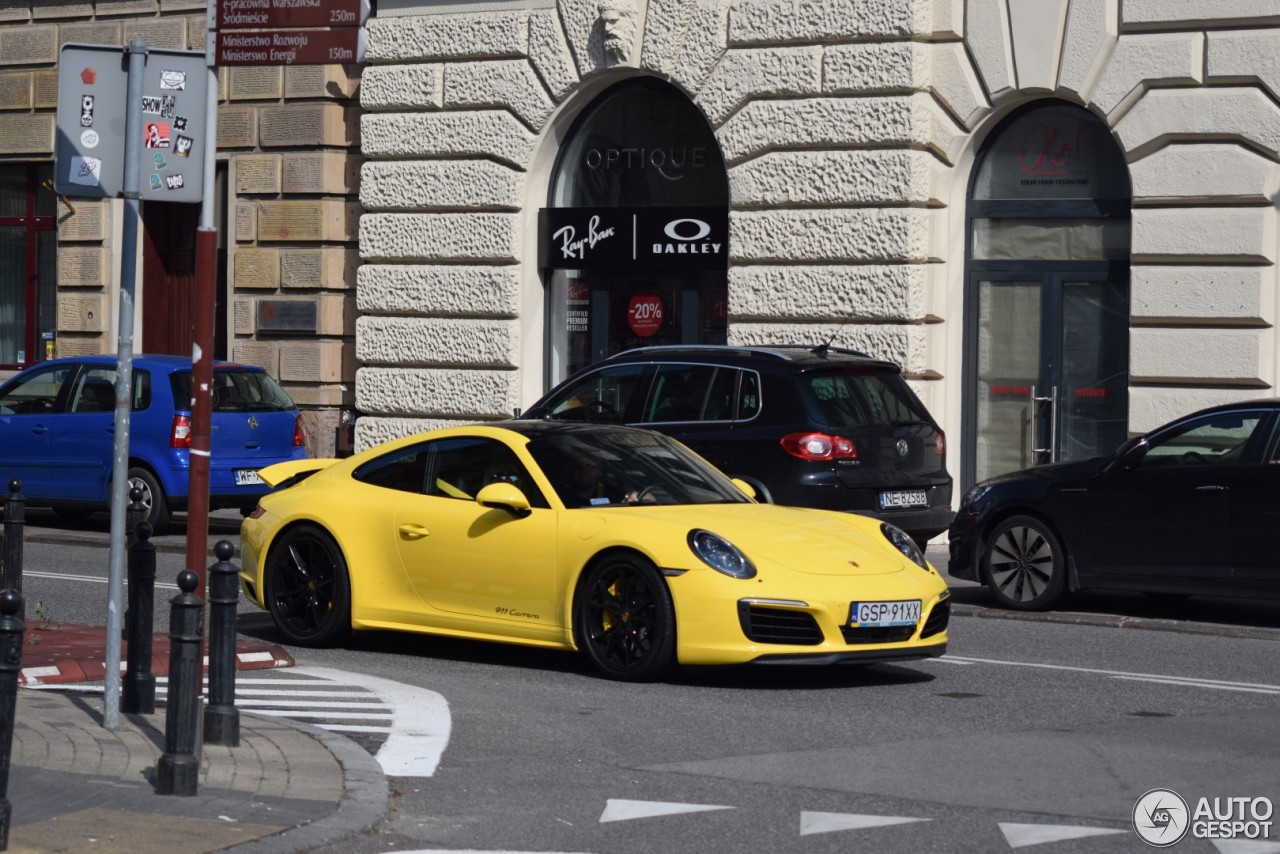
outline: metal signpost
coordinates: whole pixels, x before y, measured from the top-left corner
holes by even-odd
[[[115,405],[103,726],[117,729],[119,716],[121,643],[132,379],[134,298],[137,273],[140,186],[145,179],[147,197],[165,201],[200,202],[203,196],[203,170],[199,167],[211,137],[203,136],[202,127],[207,97],[202,54],[197,52],[148,49],[144,41],[136,38],[126,47],[65,44],[60,53],[54,186],[59,194],[96,198],[122,196],[124,200]]]

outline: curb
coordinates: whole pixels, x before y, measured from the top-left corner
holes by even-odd
[[[1190,622],[1166,619],[1077,612],[1045,611],[1014,611],[952,602],[951,615],[988,619],[1007,620],[1157,631],[1245,639],[1280,641],[1280,629],[1274,629]]]
[[[86,650],[86,654],[66,656],[49,663],[20,668],[18,682],[20,687],[46,686],[71,683],[104,681],[106,669],[100,650],[94,654]],[[279,645],[242,644],[237,647],[236,660],[236,672],[244,671],[295,666],[295,659]],[[150,670],[151,676],[162,677],[167,676],[169,660],[169,644],[166,636],[163,644],[157,642],[153,649],[153,662]],[[125,654],[122,650],[121,675],[125,674],[127,667]],[[203,671],[207,674],[209,659],[207,655],[203,658]]]
[[[389,807],[389,784],[381,766],[372,755],[347,737],[284,717],[271,719],[309,735],[322,743],[335,757],[343,771],[344,792],[336,810],[328,816],[284,831],[278,834],[246,842],[220,850],[237,854],[293,854],[323,845],[333,844],[366,831],[383,820]]]

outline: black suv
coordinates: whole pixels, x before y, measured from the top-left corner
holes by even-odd
[[[619,423],[654,429],[682,441],[731,476],[750,482],[762,501],[860,513],[893,522],[921,545],[946,529],[950,521],[952,480],[946,469],[944,433],[902,378],[899,366],[852,351],[828,347],[653,346],[621,352],[574,375],[538,401],[520,417]]]

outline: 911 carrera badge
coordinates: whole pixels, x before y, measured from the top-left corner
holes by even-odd
[[[248,427],[252,430],[256,430],[259,426],[259,422],[255,416],[250,416],[247,420]]]
[[[909,451],[909,443],[904,439],[898,439],[895,446],[897,453],[900,457],[904,457],[908,455]]]

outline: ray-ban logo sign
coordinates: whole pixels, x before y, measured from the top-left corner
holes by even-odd
[[[549,208],[540,212],[539,266],[554,269],[617,269],[702,270],[727,268],[727,208],[687,208],[652,207],[646,208]]]

